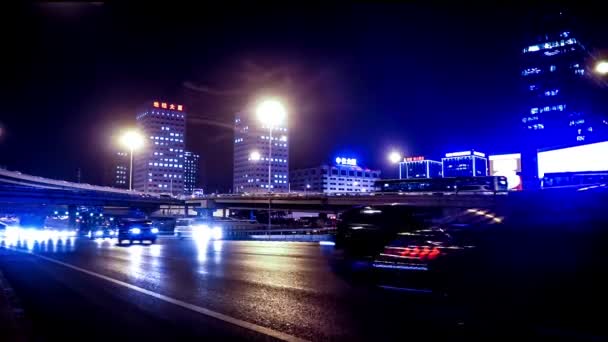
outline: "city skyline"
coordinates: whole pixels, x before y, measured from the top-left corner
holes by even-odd
[[[83,182],[101,184],[102,168],[96,155],[84,151],[109,149],[112,133],[121,127],[132,125],[132,114],[136,105],[149,98],[160,97],[182,102],[190,108],[187,126],[196,136],[186,148],[200,155],[203,172],[202,186],[210,191],[231,189],[232,177],[225,171],[232,168],[232,159],[220,157],[232,154],[232,118],[248,100],[264,92],[287,98],[293,106],[290,124],[298,127],[291,137],[291,169],[315,166],[337,154],[352,155],[367,165],[396,174],[395,167],[386,163],[385,153],[395,148],[407,155],[441,156],[444,151],[474,148],[491,153],[509,153],[518,151],[512,132],[521,124],[523,99],[519,94],[521,48],[526,45],[529,19],[540,12],[540,6],[534,7],[532,13],[524,13],[520,7],[484,8],[396,5],[381,9],[373,6],[329,7],[322,13],[308,8],[295,14],[284,9],[251,8],[254,15],[284,23],[284,32],[275,31],[272,24],[257,25],[248,33],[223,25],[216,36],[203,34],[198,45],[219,47],[204,58],[190,42],[192,38],[228,17],[229,11],[219,10],[217,20],[195,25],[183,8],[164,13],[152,6],[136,16],[128,6],[85,6],[72,8],[91,21],[77,32],[70,32],[75,19],[67,13],[31,28],[32,47],[51,57],[46,41],[62,47],[58,56],[67,53],[74,62],[69,67],[56,57],[40,61],[34,71],[49,67],[35,84],[27,82],[34,75],[9,73],[8,81],[16,86],[8,93],[13,98],[3,110],[9,115],[0,117],[3,134],[0,138],[0,164],[9,168],[60,179],[74,179],[78,168],[82,169]],[[607,46],[598,20],[590,10],[575,8],[585,43],[592,47]],[[177,25],[166,29],[167,38],[163,44],[156,34],[144,35],[132,29],[122,32],[125,25],[164,17]],[[42,5],[23,9],[22,18],[45,17],[64,8]],[[320,25],[312,31],[299,26],[313,15]],[[16,70],[31,67],[32,60],[15,60]],[[341,13],[341,28],[336,30],[333,21],[336,13]],[[157,54],[141,54],[145,49],[162,46]],[[36,163],[48,164],[59,159],[63,161],[43,170]],[[260,19],[235,17],[247,24]],[[52,145],[58,151],[47,151],[39,147]],[[31,161],[20,158],[21,153],[34,156]],[[71,48],[74,42],[82,43],[78,51]],[[482,25],[488,28],[482,32],[477,29]],[[119,55],[126,58],[117,63]],[[18,154],[14,146],[22,147]]]

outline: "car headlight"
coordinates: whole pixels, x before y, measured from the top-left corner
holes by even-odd
[[[152,228],[151,231],[151,233],[156,234],[160,231],[159,230],[158,228]]]
[[[131,228],[129,231],[130,233],[135,234],[139,234],[141,233],[141,229],[139,228]]]
[[[217,226],[212,229],[211,234],[212,238],[216,240],[221,239],[223,234],[221,227]]]
[[[103,231],[101,230],[99,230],[95,232],[95,236],[101,236],[103,235]]]

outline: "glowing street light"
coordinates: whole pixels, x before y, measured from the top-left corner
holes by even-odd
[[[272,129],[281,124],[286,119],[287,111],[281,102],[275,99],[264,99],[257,104],[256,109],[256,115],[258,119],[262,124],[267,126],[269,130],[269,134],[268,171],[268,190],[270,193],[272,186],[271,170],[272,166],[272,142],[273,144]]]
[[[606,60],[602,61],[599,61],[595,66],[595,72],[601,75],[607,75],[608,73],[608,61],[604,61]]]
[[[268,153],[268,192],[271,192],[272,186],[271,169],[272,171],[272,146],[273,142],[272,133],[272,129],[282,123],[286,119],[287,111],[284,105],[279,100],[270,98],[262,100],[258,103],[255,110],[257,118],[262,124],[267,126],[269,130],[269,135],[268,140],[269,144]],[[268,229],[271,230],[271,201],[269,196],[268,209]]]
[[[401,154],[400,153],[396,151],[391,151],[393,152],[389,153],[388,158],[391,163],[396,164],[400,162],[402,158]]]
[[[275,99],[267,99],[260,101],[256,107],[256,115],[259,121],[271,128],[275,127],[281,124],[285,119],[287,115],[287,112],[283,104],[279,101]]]
[[[122,145],[129,149],[130,153],[129,184],[129,190],[132,190],[133,164],[133,151],[142,147],[144,143],[144,139],[142,135],[135,131],[128,131],[121,137],[121,141]]]

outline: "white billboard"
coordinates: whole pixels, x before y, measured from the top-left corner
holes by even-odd
[[[521,190],[521,184],[522,186],[521,178],[519,174],[521,171],[521,154],[517,153],[513,154],[493,155],[489,155],[490,165],[490,176],[503,176],[507,177],[507,182],[509,190]]]
[[[545,173],[568,172],[599,171],[608,171],[608,142],[603,142],[584,145],[547,151],[538,153],[538,172],[539,178],[543,178]]]

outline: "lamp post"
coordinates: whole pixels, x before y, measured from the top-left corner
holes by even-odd
[[[594,70],[597,74],[604,75],[608,75],[608,61],[607,61],[603,60],[605,61],[600,61],[597,63],[596,64]]]
[[[122,136],[121,141],[122,144],[129,149],[130,153],[129,179],[129,190],[132,190],[133,166],[133,156],[134,150],[139,148],[143,146],[144,140],[142,135],[135,131],[128,131]]]
[[[388,158],[392,165],[393,164],[397,164],[397,165],[399,169],[399,178],[401,178],[401,169],[399,165],[399,161],[400,163],[402,159],[402,156],[400,152],[396,151],[393,151],[388,154]]]
[[[266,99],[259,102],[255,109],[257,118],[262,124],[267,126],[269,131],[268,143],[268,185],[269,199],[268,206],[269,204],[268,217],[268,228],[270,231],[271,225],[271,203],[270,194],[272,187],[272,177],[271,173],[272,169],[272,132],[273,128],[279,125],[284,121],[287,114],[286,110],[282,103],[275,99]]]

